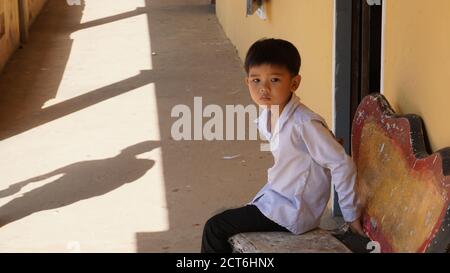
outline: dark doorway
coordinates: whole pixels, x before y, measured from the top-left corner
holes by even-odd
[[[352,3],[352,55],[352,83],[351,90],[352,98],[351,117],[353,117],[359,104],[364,97],[373,92],[380,92],[381,70],[381,55],[382,23],[382,1],[353,0]]]
[[[344,145],[347,153],[351,154],[351,126],[357,107],[363,98],[367,95],[374,92],[380,92],[381,78],[381,59],[382,37],[382,0],[335,0],[336,10],[335,59],[335,133],[337,138],[343,140]],[[341,215],[336,194],[335,192],[333,215],[337,216]]]

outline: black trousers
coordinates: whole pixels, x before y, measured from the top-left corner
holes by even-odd
[[[250,232],[288,231],[287,229],[281,226],[264,216],[256,206],[252,205],[247,205],[247,206],[240,208],[228,210],[214,216],[208,220],[204,227],[201,250],[202,253],[231,253],[232,251],[231,245],[227,242],[229,238],[239,233]]]

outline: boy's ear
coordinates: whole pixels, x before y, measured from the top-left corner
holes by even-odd
[[[302,79],[301,75],[299,75],[295,76],[292,80],[291,85],[292,83],[291,87],[291,91],[295,92],[299,87]]]
[[[250,85],[249,84],[248,80],[249,82],[249,78],[247,75],[247,78],[246,76],[244,80],[246,85]]]

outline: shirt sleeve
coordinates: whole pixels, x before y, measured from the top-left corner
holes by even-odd
[[[302,123],[300,127],[300,133],[307,148],[309,153],[315,162],[321,166],[330,170],[333,184],[338,194],[340,207],[345,221],[352,222],[359,218],[360,214],[355,185],[356,177],[356,167],[352,159],[346,153],[343,147],[337,142],[332,134],[326,126],[321,122],[316,120],[313,120]]]

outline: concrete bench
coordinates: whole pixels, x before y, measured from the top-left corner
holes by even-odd
[[[357,184],[358,193],[364,205],[363,226],[370,239],[366,239],[347,232],[336,233],[319,229],[298,236],[288,233],[244,233],[233,236],[229,240],[235,252],[253,253],[258,252],[272,252],[299,253],[368,252],[365,245],[371,240],[380,246],[380,252],[448,252],[450,243],[450,147],[429,155],[426,148],[421,118],[415,115],[396,115],[385,98],[379,94],[366,96],[358,108],[352,125],[352,154],[358,169]]]
[[[244,233],[238,234],[230,238],[230,243],[232,244],[234,252],[241,253],[351,253],[350,249],[333,236],[330,232],[320,229],[315,230],[301,235],[296,235],[285,232],[266,232]]]

